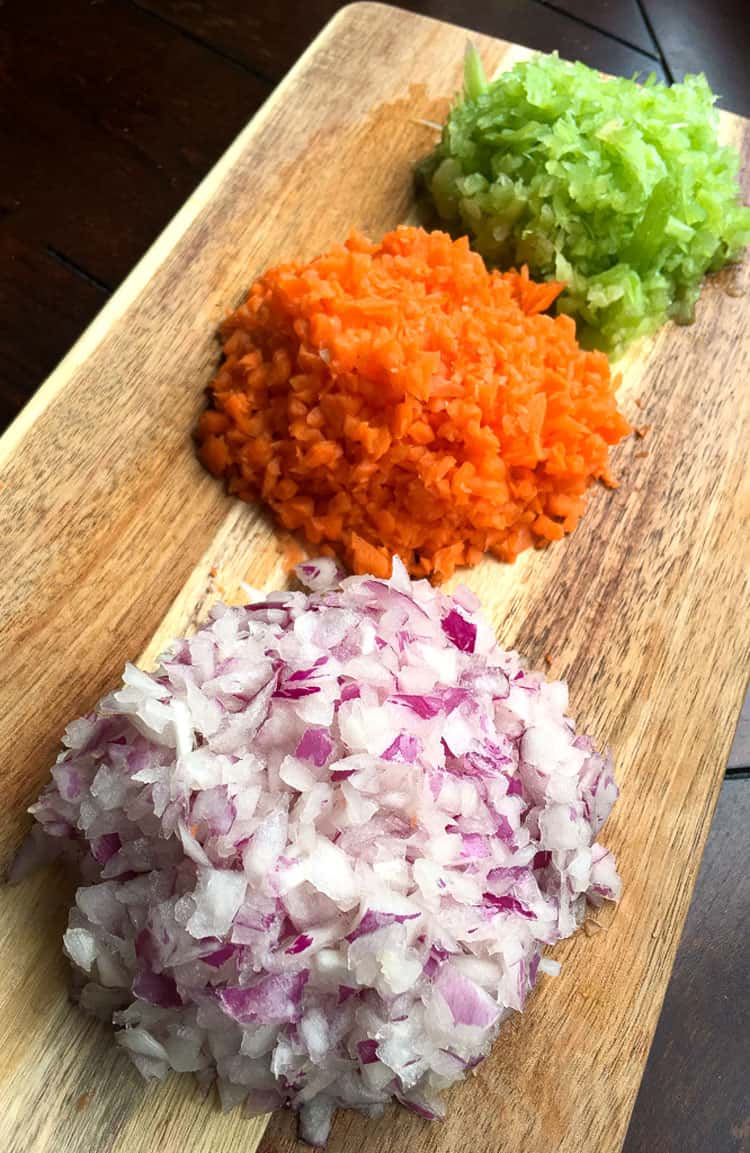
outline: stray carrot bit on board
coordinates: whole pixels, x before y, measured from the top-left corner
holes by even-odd
[[[639,439],[643,439],[648,433],[651,429],[652,425],[650,424],[639,426],[635,426],[633,430],[635,435]]]
[[[290,573],[301,563],[306,559],[305,553],[299,542],[289,535],[284,535],[278,542],[282,560],[282,567],[286,575]]]
[[[211,578],[216,578],[217,574],[218,571],[216,566],[212,565],[209,571],[209,574]]]
[[[522,549],[560,539],[575,527],[585,508],[585,491],[594,478],[613,486],[607,450],[631,430],[616,406],[615,387],[605,355],[579,348],[572,318],[543,316],[563,287],[555,283],[535,284],[522,272],[489,272],[464,238],[454,241],[446,234],[402,226],[375,244],[358,234],[308,264],[292,263],[273,268],[253,284],[246,301],[223,324],[224,361],[211,387],[212,406],[201,416],[197,431],[201,461],[210,472],[225,477],[229,491],[248,501],[266,501],[285,530],[302,532],[315,552],[337,552],[354,571],[388,575],[392,554],[399,554],[412,575],[443,580],[459,565],[475,565],[486,551],[511,562]]]

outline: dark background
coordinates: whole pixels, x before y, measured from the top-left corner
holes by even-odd
[[[325,0],[0,0],[0,431],[28,399],[324,23],[342,4]],[[667,997],[625,1147],[625,1153],[750,1153],[750,1000],[747,953],[750,916],[750,727],[747,718],[738,734]],[[750,3],[746,0],[410,0],[401,6],[494,35],[625,75],[654,72],[667,82],[702,69],[725,107],[749,116]]]

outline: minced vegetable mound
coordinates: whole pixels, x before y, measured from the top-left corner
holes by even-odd
[[[398,553],[412,575],[444,580],[459,565],[474,565],[486,550],[507,561],[530,545],[556,540],[574,528],[584,510],[586,488],[594,478],[612,484],[607,450],[630,430],[618,410],[607,358],[601,353],[581,350],[570,317],[544,315],[562,286],[530,282],[527,272],[490,273],[465,238],[454,241],[446,234],[402,226],[374,244],[359,234],[309,263],[289,263],[270,269],[252,285],[246,301],[223,323],[224,359],[210,390],[211,399],[197,429],[200,459],[213,474],[225,476],[229,490],[244,499],[266,501],[285,530],[299,530],[316,549],[338,554],[356,572],[390,573],[390,557]]]
[[[650,333],[669,316],[683,323],[691,319],[703,275],[738,257],[750,237],[750,211],[738,202],[738,154],[718,143],[715,98],[702,74],[668,87],[651,77],[642,85],[627,79],[605,77],[583,65],[540,54],[487,83],[476,50],[468,49],[466,62],[464,99],[453,107],[437,147],[419,166],[418,174],[443,221],[470,234],[475,247],[486,259],[503,267],[527,264],[533,276],[565,282],[557,309],[577,317],[581,342],[617,353],[632,339]]]

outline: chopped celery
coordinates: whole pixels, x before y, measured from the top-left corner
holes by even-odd
[[[585,66],[542,55],[517,65],[488,85],[477,50],[469,44],[465,59],[464,98],[452,108],[437,148],[419,164],[418,173],[440,216],[456,231],[468,232],[476,248],[489,261],[504,267],[526,263],[535,277],[563,279],[568,285],[557,306],[577,319],[581,340],[617,353],[632,339],[651,332],[669,316],[684,322],[691,317],[703,275],[738,257],[750,237],[750,210],[738,202],[737,151],[718,143],[714,96],[702,74],[668,88],[651,77],[642,85],[628,79],[606,78]]]
[[[467,100],[477,100],[487,89],[487,82],[480,55],[472,42],[468,40],[464,60],[464,93]]]

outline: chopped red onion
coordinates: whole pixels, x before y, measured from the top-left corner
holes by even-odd
[[[443,619],[442,624],[443,630],[458,648],[465,652],[473,652],[475,646],[477,629],[475,624],[467,619],[456,609],[452,609]]]
[[[300,1112],[302,1139],[324,1145],[336,1107],[353,1107],[377,1117],[393,1098],[428,1120],[443,1115],[440,1093],[486,1056],[504,1018],[522,1006],[539,972],[558,971],[541,950],[575,931],[589,903],[618,898],[620,886],[612,854],[594,841],[617,795],[610,755],[601,756],[568,718],[565,686],[524,670],[516,653],[501,651],[472,594],[463,588],[453,599],[423,581],[412,583],[397,560],[390,581],[342,577],[331,560],[300,565],[298,576],[311,592],[282,592],[243,607],[215,606],[206,625],[191,639],[176,641],[152,674],[127,665],[121,688],[68,728],[49,784],[31,810],[39,825],[19,857],[18,876],[53,844],[77,858],[83,875],[65,937],[65,951],[82,978],[82,1007],[115,1021],[119,1040],[145,1077],[162,1077],[170,1070],[194,1072],[204,1092],[214,1077],[225,1110],[241,1104],[249,1115],[287,1106]]]

